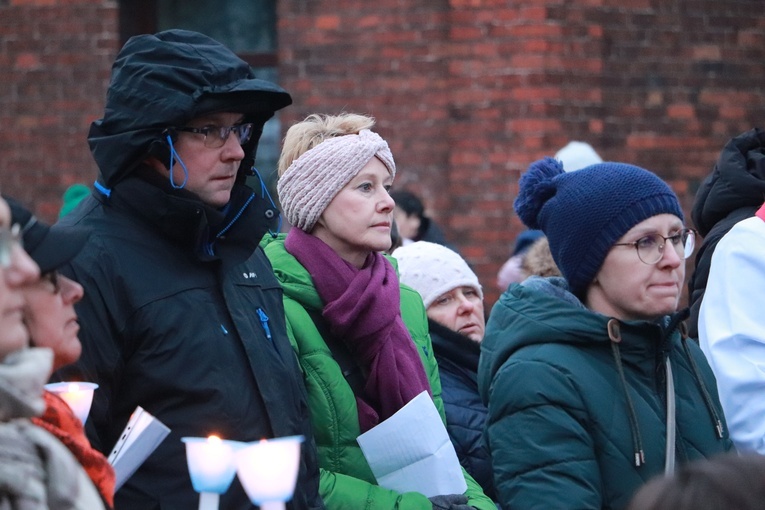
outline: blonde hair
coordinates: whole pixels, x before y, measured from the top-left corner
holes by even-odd
[[[526,277],[535,275],[544,277],[561,276],[561,273],[554,260],[550,251],[548,239],[543,236],[535,241],[523,256],[522,260],[521,267]]]
[[[281,177],[294,161],[304,153],[328,139],[351,134],[357,134],[364,129],[371,129],[375,124],[375,118],[366,115],[347,113],[342,113],[338,115],[318,114],[311,114],[302,121],[290,127],[285,136],[281,153],[278,164],[278,176]]]

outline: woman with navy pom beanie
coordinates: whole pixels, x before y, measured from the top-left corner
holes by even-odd
[[[495,483],[501,505],[508,508],[625,508],[638,488],[656,474],[673,472],[674,465],[732,450],[712,371],[695,342],[686,340],[682,325],[688,311],[676,312],[684,281],[685,259],[693,253],[695,233],[684,226],[682,209],[671,188],[654,174],[636,166],[620,163],[601,163],[567,174],[558,161],[547,157],[532,164],[521,179],[514,209],[528,228],[543,230],[562,277],[534,277],[510,288],[493,308],[481,349],[478,386],[489,409],[486,432],[493,461]]]

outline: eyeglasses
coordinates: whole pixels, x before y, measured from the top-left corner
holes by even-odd
[[[695,238],[696,232],[692,229],[686,228],[670,236],[666,237],[655,233],[647,235],[633,242],[627,243],[615,243],[614,246],[634,246],[641,261],[646,264],[651,265],[655,264],[661,260],[666,242],[669,241],[679,257],[686,259],[692,255],[695,247]]]
[[[198,128],[194,127],[180,127],[175,130],[180,131],[204,135],[204,145],[209,148],[220,148],[225,144],[232,132],[236,135],[240,145],[244,145],[251,137],[253,129],[253,123],[244,123],[226,127],[214,125],[210,125]]]
[[[57,294],[61,292],[61,283],[59,277],[58,271],[53,270],[48,272],[41,275],[41,281],[47,281],[51,283],[53,287],[53,293]]]
[[[13,246],[16,244],[23,246],[21,234],[21,228],[19,224],[15,224],[10,228],[0,228],[0,267],[5,269],[11,267]]]

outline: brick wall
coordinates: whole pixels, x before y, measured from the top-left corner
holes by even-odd
[[[33,0],[10,0],[0,4],[0,142],[2,149],[0,160],[0,189],[34,207],[40,216],[50,221],[57,217],[62,191],[75,182],[93,182],[97,173],[86,142],[86,133],[91,121],[100,116],[112,61],[118,47],[117,9],[115,1]]]
[[[727,139],[762,122],[765,110],[765,18],[753,10],[760,5],[754,0],[406,0],[278,0],[281,84],[294,95],[295,104],[282,114],[285,127],[313,112],[355,111],[375,115],[379,132],[390,142],[400,170],[396,185],[418,192],[452,241],[475,267],[486,289],[489,306],[497,299],[494,277],[522,226],[512,210],[518,177],[531,161],[554,152],[572,138],[589,142],[607,159],[630,161],[655,171],[671,183],[689,210],[696,189]],[[0,3],[0,187],[33,205],[42,217],[52,220],[60,205],[60,194],[73,181],[91,182],[96,174],[85,140],[89,123],[100,115],[111,62],[119,44],[118,2],[102,0],[7,0]]]
[[[416,190],[477,272],[487,291],[488,305],[496,301],[495,275],[522,226],[511,208],[520,174],[532,160],[555,152],[572,138],[587,141],[606,159],[629,161],[655,171],[671,183],[688,211],[700,180],[708,173],[725,140],[762,122],[765,109],[765,18],[752,12],[755,3],[745,0],[579,0],[517,1],[495,0],[407,1],[379,0],[375,2],[286,0],[279,2],[282,84],[295,95],[295,106],[282,118],[286,126],[310,112],[362,111],[377,116],[380,131],[390,142],[400,170],[396,185]]]

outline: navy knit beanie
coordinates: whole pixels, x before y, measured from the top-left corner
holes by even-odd
[[[519,182],[519,193],[514,202],[515,211],[526,226],[533,229],[541,229],[547,237],[553,258],[568,282],[571,292],[581,298],[594,279],[613,244],[635,225],[653,216],[666,213],[683,219],[683,213],[677,197],[668,185],[653,173],[633,165],[610,162],[595,164],[575,172],[566,173],[558,160],[546,158],[532,163]]]

